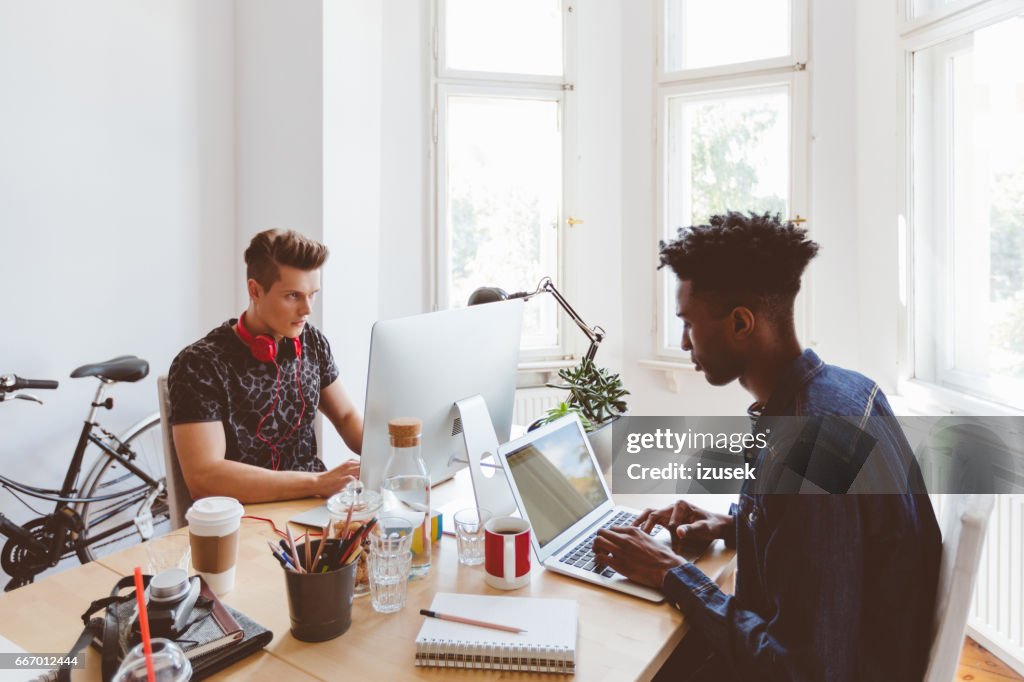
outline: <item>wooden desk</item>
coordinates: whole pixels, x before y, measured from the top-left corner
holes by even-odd
[[[414,641],[424,619],[417,612],[428,607],[436,591],[576,599],[580,607],[577,680],[649,680],[686,633],[682,615],[669,604],[654,604],[550,572],[534,563],[531,584],[512,593],[492,589],[483,582],[483,568],[459,565],[455,539],[446,535],[434,548],[434,564],[428,576],[409,582],[407,607],[395,615],[374,613],[366,596],[353,602],[353,623],[346,635],[317,645],[300,642],[291,637],[283,571],[266,548],[266,539],[277,541],[268,523],[246,519],[242,523],[236,586],[223,600],[275,632],[273,641],[262,651],[211,679],[339,679],[342,675],[363,679],[491,679],[528,675],[483,671],[471,672],[414,667]],[[94,563],[64,572],[0,597],[0,633],[31,652],[63,652],[72,644],[82,627],[79,616],[91,600],[107,594],[118,577],[146,563],[145,549],[139,545]],[[246,506],[246,515],[270,518],[282,529],[289,518],[321,501],[298,501]],[[725,581],[732,554],[719,543],[698,559],[697,566]],[[439,507],[466,494],[465,480],[440,485],[433,491],[432,506]],[[621,502],[633,506],[660,506],[672,500],[673,496],[620,496]],[[85,671],[76,671],[75,679],[99,680],[99,656],[90,650]],[[731,501],[725,496],[707,496],[694,502],[720,511]]]

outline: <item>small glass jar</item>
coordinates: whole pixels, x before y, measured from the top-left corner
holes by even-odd
[[[352,532],[379,515],[382,505],[382,495],[374,490],[366,490],[361,482],[357,480],[349,484],[345,489],[329,498],[327,506],[331,519],[331,537],[340,537],[345,531],[345,523],[350,508],[352,510],[349,526]],[[354,596],[364,596],[370,592],[365,546],[359,556],[355,579]],[[363,540],[365,545],[368,540]]]

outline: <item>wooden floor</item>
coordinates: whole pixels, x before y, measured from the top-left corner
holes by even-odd
[[[1021,676],[972,639],[967,638],[964,645],[956,678],[957,682],[997,682],[1024,681],[1024,677]]]

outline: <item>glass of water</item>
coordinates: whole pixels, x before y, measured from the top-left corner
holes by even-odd
[[[470,566],[479,565],[484,562],[484,527],[487,521],[491,518],[491,514],[488,510],[480,508],[468,508],[459,511],[453,516],[458,549],[458,559],[461,564]]]
[[[394,613],[404,608],[406,601],[407,587],[413,553],[409,549],[399,553],[378,552],[371,548],[368,556],[369,578],[371,605],[375,611],[382,613]]]
[[[371,551],[380,554],[402,554],[411,550],[413,537],[414,527],[413,523],[403,517],[385,516],[378,520],[369,536]]]

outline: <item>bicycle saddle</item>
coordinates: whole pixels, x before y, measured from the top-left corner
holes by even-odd
[[[105,381],[136,382],[147,376],[149,371],[149,365],[147,361],[135,356],[127,355],[116,357],[106,361],[84,365],[74,370],[70,376],[76,378],[95,376]]]

